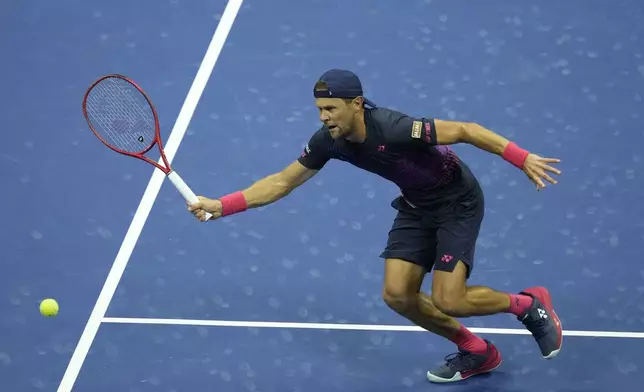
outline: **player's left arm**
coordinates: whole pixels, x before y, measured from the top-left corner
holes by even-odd
[[[528,177],[536,184],[538,190],[545,187],[544,179],[552,184],[558,183],[549,173],[560,175],[561,171],[551,166],[552,163],[559,163],[561,159],[553,158],[546,158],[530,152],[520,147],[515,143],[500,135],[476,123],[449,121],[433,119],[431,128],[429,138],[434,140],[435,144],[444,145],[460,143],[467,143],[489,152],[500,156],[517,167],[523,170]]]

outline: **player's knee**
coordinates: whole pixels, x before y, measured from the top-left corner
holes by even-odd
[[[410,293],[405,290],[399,290],[395,288],[385,287],[382,294],[384,302],[392,309],[397,312],[403,314],[410,312],[416,305],[416,293]]]
[[[439,311],[446,315],[454,317],[459,317],[462,312],[463,297],[462,299],[461,296],[439,292],[433,292],[431,297],[434,305]]]

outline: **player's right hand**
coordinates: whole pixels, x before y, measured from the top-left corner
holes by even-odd
[[[219,200],[215,199],[210,199],[206,197],[202,196],[196,196],[200,200],[197,202],[192,204],[188,203],[188,210],[199,220],[203,222],[207,220],[214,220],[222,216],[222,204]],[[206,212],[210,213],[213,216],[209,219],[206,219]]]

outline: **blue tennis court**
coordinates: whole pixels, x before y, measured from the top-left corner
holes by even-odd
[[[0,95],[3,124],[0,166],[5,182],[0,196],[2,260],[0,278],[0,379],[5,391],[113,392],[254,391],[452,391],[573,392],[636,391],[644,382],[644,268],[640,260],[644,233],[644,153],[644,9],[639,1],[454,2],[438,0],[388,1],[167,1],[35,1],[4,4],[0,70],[5,76]],[[512,315],[465,319],[465,324],[498,345],[505,362],[495,373],[452,385],[431,385],[424,374],[454,350],[453,344],[414,327],[387,307],[381,299],[383,264],[379,256],[395,213],[388,203],[399,193],[393,184],[334,160],[310,182],[276,204],[205,224],[195,221],[177,190],[149,165],[108,151],[89,131],[80,108],[87,86],[103,74],[122,73],[138,81],[155,102],[174,167],[197,194],[216,197],[238,190],[294,161],[320,122],[311,92],[316,78],[328,68],[350,68],[360,76],[371,101],[416,115],[477,122],[542,155],[562,158],[560,183],[538,193],[524,174],[499,158],[464,144],[454,148],[478,176],[485,191],[487,207],[471,283],[514,293],[533,284],[549,287],[566,332],[562,354],[552,361],[542,361],[534,341]],[[59,316],[45,319],[37,310],[41,299],[52,297],[60,303]]]

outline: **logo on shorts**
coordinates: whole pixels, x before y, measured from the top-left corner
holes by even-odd
[[[417,138],[417,139],[421,138],[421,132],[422,122],[420,121],[414,121],[412,126],[412,130],[411,137],[413,138]]]
[[[446,254],[442,256],[441,260],[446,263],[449,263],[453,258],[453,256]]]

